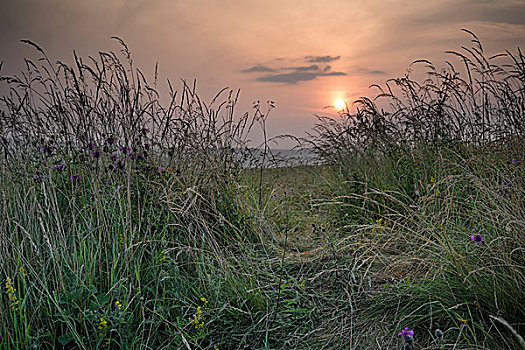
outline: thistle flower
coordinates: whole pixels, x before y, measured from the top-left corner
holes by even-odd
[[[474,242],[477,245],[483,243],[484,240],[482,236],[480,235],[482,234],[475,234],[471,236],[471,238]]]
[[[96,148],[96,144],[95,144],[91,142],[90,142],[85,146],[82,148],[86,151],[92,151]]]
[[[43,153],[45,153],[49,155],[57,148],[53,146],[45,146],[47,147],[43,147]]]
[[[63,163],[59,164],[53,165],[53,169],[54,169],[60,172],[64,169],[65,165],[65,163]]]
[[[99,159],[101,157],[102,153],[100,150],[93,150],[95,151],[91,152],[92,157],[96,159]]]
[[[404,327],[406,328],[404,329],[399,333],[398,334],[398,335],[403,336],[406,338],[409,337],[413,337],[414,333],[414,331],[413,330],[409,330],[408,327]]]
[[[129,156],[129,157],[133,159],[134,160],[135,160],[139,161],[144,160],[144,155],[140,153],[134,153]]]
[[[116,141],[114,137],[111,136],[105,139],[105,143],[109,145],[113,145],[115,142]]]

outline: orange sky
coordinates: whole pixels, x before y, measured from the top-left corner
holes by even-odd
[[[421,58],[428,58],[440,67],[444,67],[445,50],[456,50],[469,45],[470,38],[459,29],[468,28],[477,34],[489,55],[507,49],[514,50],[525,45],[525,0],[429,0],[411,1],[375,0],[363,1],[341,0],[220,0],[16,0],[2,5],[0,16],[0,60],[4,62],[3,74],[11,73],[22,67],[22,58],[34,54],[30,48],[20,43],[19,39],[31,39],[44,48],[49,57],[70,62],[73,48],[81,56],[95,55],[100,50],[118,50],[118,45],[109,37],[118,35],[130,46],[136,65],[152,77],[155,62],[159,62],[161,78],[197,80],[201,96],[208,99],[225,86],[241,90],[241,103],[237,112],[250,111],[253,100],[275,100],[277,107],[268,120],[269,134],[291,133],[301,136],[315,123],[314,114],[331,112],[323,108],[342,96],[351,99],[364,95],[374,95],[367,87],[373,83],[382,83],[389,78],[401,76],[412,61]]]

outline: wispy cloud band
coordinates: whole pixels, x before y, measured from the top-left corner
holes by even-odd
[[[260,77],[255,80],[262,82],[273,82],[291,84],[296,84],[303,81],[308,81],[313,80],[319,77],[328,76],[342,76],[347,74],[343,72],[291,72],[293,73],[276,74],[272,74]]]
[[[341,71],[331,71],[332,66],[323,63],[339,60],[341,56],[333,56],[327,55],[325,56],[305,56],[302,60],[307,63],[315,63],[317,64],[290,66],[284,65],[280,67],[274,68],[261,64],[257,64],[240,71],[243,73],[268,73],[255,79],[256,81],[263,82],[269,82],[289,84],[297,84],[301,82],[314,80],[320,77],[329,76],[343,76],[348,74]]]

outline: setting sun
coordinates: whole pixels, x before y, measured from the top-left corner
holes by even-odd
[[[334,106],[337,110],[341,110],[345,109],[346,105],[345,101],[342,99],[337,99],[334,104]]]

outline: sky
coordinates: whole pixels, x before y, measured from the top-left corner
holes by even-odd
[[[326,107],[334,104],[336,99],[343,98],[349,103],[361,96],[375,97],[376,91],[369,88],[370,84],[382,84],[388,79],[402,76],[410,63],[417,59],[429,59],[438,67],[445,67],[445,59],[455,60],[444,52],[470,45],[470,37],[460,29],[469,29],[479,37],[488,55],[525,46],[525,0],[372,0],[364,1],[342,0],[71,0],[3,0],[0,16],[0,59],[3,63],[2,74],[11,74],[23,68],[23,57],[35,57],[34,49],[21,43],[20,39],[29,39],[41,46],[52,60],[71,62],[74,49],[81,57],[94,56],[100,51],[119,51],[118,42],[109,38],[116,36],[122,38],[131,49],[135,66],[151,77],[158,62],[160,76],[164,81],[168,78],[177,85],[180,79],[197,80],[197,92],[207,102],[222,88],[241,89],[240,101],[236,112],[252,112],[252,101],[275,101],[276,108],[269,115],[267,127],[269,135],[292,134],[303,137],[316,121],[315,115],[338,115],[334,110]],[[289,141],[271,147],[291,147]]]

